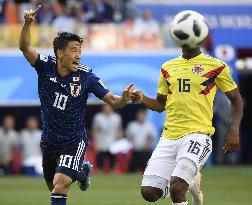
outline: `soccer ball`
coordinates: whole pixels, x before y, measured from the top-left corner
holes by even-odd
[[[209,31],[208,26],[203,16],[200,14],[194,11],[190,10],[186,10],[177,14],[172,21],[170,25],[170,31],[172,38],[178,46],[183,47],[192,48],[198,48],[207,36]]]

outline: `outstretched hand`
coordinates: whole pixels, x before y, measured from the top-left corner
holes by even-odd
[[[24,13],[24,18],[25,22],[31,23],[31,22],[35,21],[35,18],[37,14],[41,7],[41,5],[39,5],[35,10],[29,9],[31,10],[25,10]]]
[[[225,140],[224,147],[223,146],[224,153],[229,153],[237,151],[239,147],[239,129],[235,129],[237,130],[230,130],[227,135]]]
[[[134,85],[132,82],[129,86],[124,89],[122,93],[122,98],[126,101],[128,101],[132,98],[130,96],[132,91],[134,90]]]
[[[130,96],[132,101],[132,103],[137,104],[142,102],[143,94],[141,90],[136,90],[138,91],[132,91]]]

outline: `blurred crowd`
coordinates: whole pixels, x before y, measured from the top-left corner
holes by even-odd
[[[124,130],[122,126],[122,117],[117,113],[108,105],[103,105],[100,112],[95,115],[92,122],[89,139],[89,148],[86,155],[86,161],[90,161],[94,166],[94,171],[123,173],[129,171],[133,172],[138,171],[142,171],[145,169],[147,162],[151,155],[154,145],[157,140],[156,128],[154,124],[147,120],[145,110],[138,110],[134,120],[128,123]],[[1,127],[0,128],[0,175],[11,174],[19,174],[38,175],[42,174],[42,160],[40,148],[41,131],[39,127],[39,120],[33,116],[28,117],[26,121],[26,127],[18,132],[15,129],[15,120],[13,116],[8,115],[3,118]]]
[[[28,117],[26,121],[26,127],[18,133],[15,129],[15,120],[13,116],[8,115],[3,118],[2,125],[0,129],[0,175],[8,174],[10,173],[15,174],[20,173],[22,166],[24,173],[32,173],[29,169],[31,164],[38,163],[42,163],[40,147],[41,131],[39,128],[39,123],[37,118],[33,116]]]
[[[133,18],[138,15],[136,10],[134,10],[130,0],[7,0],[0,0],[0,6],[1,4],[0,11],[1,23],[18,23],[23,22],[23,14],[24,10],[35,9],[41,3],[42,7],[37,17],[37,22],[40,24],[52,24],[59,19],[66,19],[68,24],[73,23],[70,21],[80,21],[84,23],[119,23],[124,21],[128,18]]]
[[[40,3],[42,7],[38,13],[36,20],[38,28],[33,30],[33,35],[37,37],[31,39],[34,46],[47,47],[51,46],[54,34],[61,31],[75,32],[84,37],[85,41],[90,48],[98,49],[109,48],[139,48],[143,47],[154,48],[161,48],[163,45],[161,33],[161,27],[158,21],[154,19],[151,10],[139,11],[131,0],[42,0],[0,0],[0,25],[5,26],[5,30],[2,35],[4,41],[0,43],[4,46],[14,47],[17,43],[17,27],[16,33],[14,30],[16,26],[23,22],[23,16],[24,10],[31,9],[35,9]]]

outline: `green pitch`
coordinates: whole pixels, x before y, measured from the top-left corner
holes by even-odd
[[[71,188],[68,199],[68,205],[146,205],[151,203],[146,202],[142,199],[140,194],[141,174],[115,175],[105,175],[97,174],[91,176],[91,187],[85,192],[81,192],[78,188],[76,182]],[[202,188],[205,194],[205,205],[252,205],[252,167],[235,167],[218,167],[204,168],[202,172],[204,176]],[[50,194],[47,190],[44,182],[42,178],[38,178],[19,176],[13,176],[9,177],[0,177],[0,205],[49,205]],[[170,200],[162,200],[150,204],[164,205],[171,205]],[[189,194],[188,196],[189,202],[191,202]]]

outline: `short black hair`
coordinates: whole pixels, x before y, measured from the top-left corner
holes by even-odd
[[[79,42],[82,46],[83,42],[83,38],[82,38],[78,35],[73,33],[67,32],[59,32],[57,36],[54,38],[53,43],[53,47],[56,58],[57,58],[57,51],[58,49],[63,50],[67,47],[68,43],[68,42],[75,41]]]

